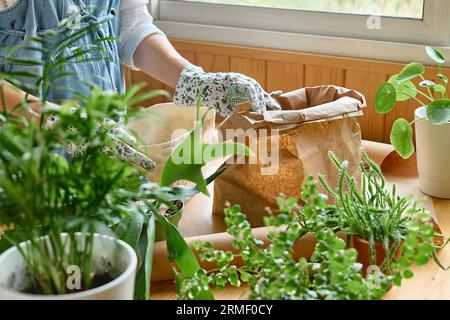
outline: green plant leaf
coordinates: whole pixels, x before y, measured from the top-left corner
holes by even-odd
[[[375,108],[377,113],[383,114],[387,113],[392,110],[395,105],[397,98],[397,96],[395,88],[391,83],[383,83],[378,89],[376,93],[375,100]]]
[[[437,84],[437,85],[433,87],[433,91],[436,93],[443,94],[446,92],[446,88],[445,86],[441,84]]]
[[[133,204],[123,210],[129,215],[121,219],[115,231],[115,233],[118,238],[126,242],[131,246],[137,251],[138,244],[142,231],[144,224],[145,219],[143,214],[138,209],[137,205]]]
[[[391,143],[395,149],[402,158],[407,159],[413,154],[415,150],[413,142],[413,130],[409,122],[402,118],[396,120],[393,125],[392,130],[390,135],[390,139]]]
[[[397,78],[398,84],[402,84],[408,81],[412,80],[421,75],[425,73],[425,68],[423,64],[419,63],[410,63],[402,69]]]
[[[250,150],[244,145],[237,143],[226,143],[209,145],[201,143],[201,122],[195,128],[177,148],[172,152],[171,156],[167,161],[162,172],[160,182],[160,186],[169,186],[173,183],[179,180],[187,180],[196,184],[201,192],[209,196],[206,183],[201,170],[205,164],[215,159],[229,155],[242,155],[240,154],[250,155]]]
[[[408,81],[404,83],[400,84],[398,82],[398,75],[394,75],[387,81],[390,83],[394,86],[396,93],[396,101],[406,101],[412,98],[417,96],[417,94],[416,87],[412,81]]]
[[[406,269],[403,273],[403,275],[405,279],[409,279],[413,278],[414,274],[412,270],[407,269],[407,271]]]
[[[444,55],[438,50],[429,46],[426,47],[426,52],[431,59],[440,64],[444,64],[446,61],[446,59]]]
[[[172,188],[173,196],[174,197],[166,197],[172,201],[179,200],[184,200],[188,198],[192,197],[200,192],[200,190],[198,186],[197,186],[190,188],[183,185],[177,185]],[[222,167],[217,170],[217,171],[207,178],[205,180],[207,186],[212,182],[219,176],[226,171],[227,167]]]
[[[158,212],[155,212],[157,219],[164,227],[166,238],[167,248],[169,255],[169,260],[175,264],[183,278],[192,278],[200,268],[200,266],[194,254],[186,242],[178,228],[171,223],[167,218]],[[214,298],[210,290],[202,290],[197,296],[196,299],[203,300],[213,300]]]
[[[448,77],[441,72],[437,74],[439,75],[438,76],[441,80],[442,81],[446,84],[449,82]]]
[[[436,83],[430,80],[425,80],[421,81],[419,85],[422,87],[428,88],[429,87],[433,87],[437,85]]]
[[[150,298],[151,275],[153,260],[153,253],[155,237],[155,216],[150,216],[147,227],[140,240],[142,246],[144,250],[144,254],[140,257],[141,259],[141,266],[138,271],[136,277],[135,285],[135,289],[134,300],[149,300]]]
[[[450,121],[450,100],[446,99],[442,99],[444,100],[436,100],[430,103],[430,104],[427,108],[427,115],[430,120],[435,124],[439,125],[440,124],[444,124]]]

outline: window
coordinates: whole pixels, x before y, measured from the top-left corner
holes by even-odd
[[[194,2],[202,2],[220,4],[237,5],[274,8],[312,11],[323,12],[351,14],[370,15],[375,13],[381,16],[388,17],[395,17],[417,19],[423,19],[424,0],[386,0],[382,1],[374,0],[343,0],[339,1],[333,0],[184,0]]]
[[[157,18],[157,23],[169,36],[183,39],[216,42],[289,50],[387,60],[404,62],[413,59],[420,61],[423,57],[423,45],[431,45],[441,48],[445,53],[450,44],[450,0],[444,0],[158,0],[152,0],[152,7],[157,8],[153,11]]]

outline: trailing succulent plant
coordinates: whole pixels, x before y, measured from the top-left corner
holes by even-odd
[[[294,253],[294,245],[302,231],[302,227],[295,219],[293,215],[283,214],[267,221],[270,225],[277,227],[288,225],[285,229],[271,232],[268,237],[270,241],[267,247],[262,241],[253,238],[251,227],[244,214],[240,212],[239,206],[234,206],[225,210],[225,219],[228,233],[233,236],[233,251],[227,251],[215,250],[211,243],[196,244],[200,257],[203,261],[214,262],[218,268],[212,271],[200,270],[190,279],[184,279],[180,282],[179,299],[193,299],[201,289],[210,286],[215,286],[220,289],[228,285],[240,287],[244,282],[249,288],[248,299],[264,300],[269,299],[282,300],[293,299],[297,300],[326,299],[354,300],[359,299],[380,299],[388,289],[389,278],[380,272],[372,274],[365,280],[360,271],[361,265],[356,262],[357,253],[354,249],[346,248],[345,242],[335,235],[333,231],[327,228],[317,230],[316,235],[318,242],[312,255],[309,260],[305,258],[296,259]],[[308,210],[317,214],[327,206],[322,197],[318,197],[314,205],[308,206]],[[242,259],[242,266],[233,265],[234,259]]]

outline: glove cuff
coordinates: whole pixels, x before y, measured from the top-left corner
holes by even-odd
[[[198,91],[201,86],[199,85],[202,81],[202,77],[205,73],[202,68],[194,65],[187,65],[183,70],[180,75],[180,77],[175,90],[173,102],[177,105],[186,106],[191,106],[195,105],[196,98],[198,94]]]

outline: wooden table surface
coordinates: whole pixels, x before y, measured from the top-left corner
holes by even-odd
[[[433,299],[444,300],[450,300],[450,271],[444,271],[432,261],[427,266],[417,266],[413,267],[414,275],[412,279],[404,281],[401,287],[395,287],[389,291],[385,298],[388,300],[424,300]],[[446,238],[450,235],[450,200],[433,199],[434,208],[440,226]],[[173,281],[160,282],[152,283],[151,297],[155,300],[171,300],[176,299],[176,293]],[[213,290],[216,300],[234,300],[245,299],[248,295],[248,289],[245,287],[238,288],[228,287],[221,291]],[[450,245],[439,253],[439,257],[445,266],[450,265]]]

